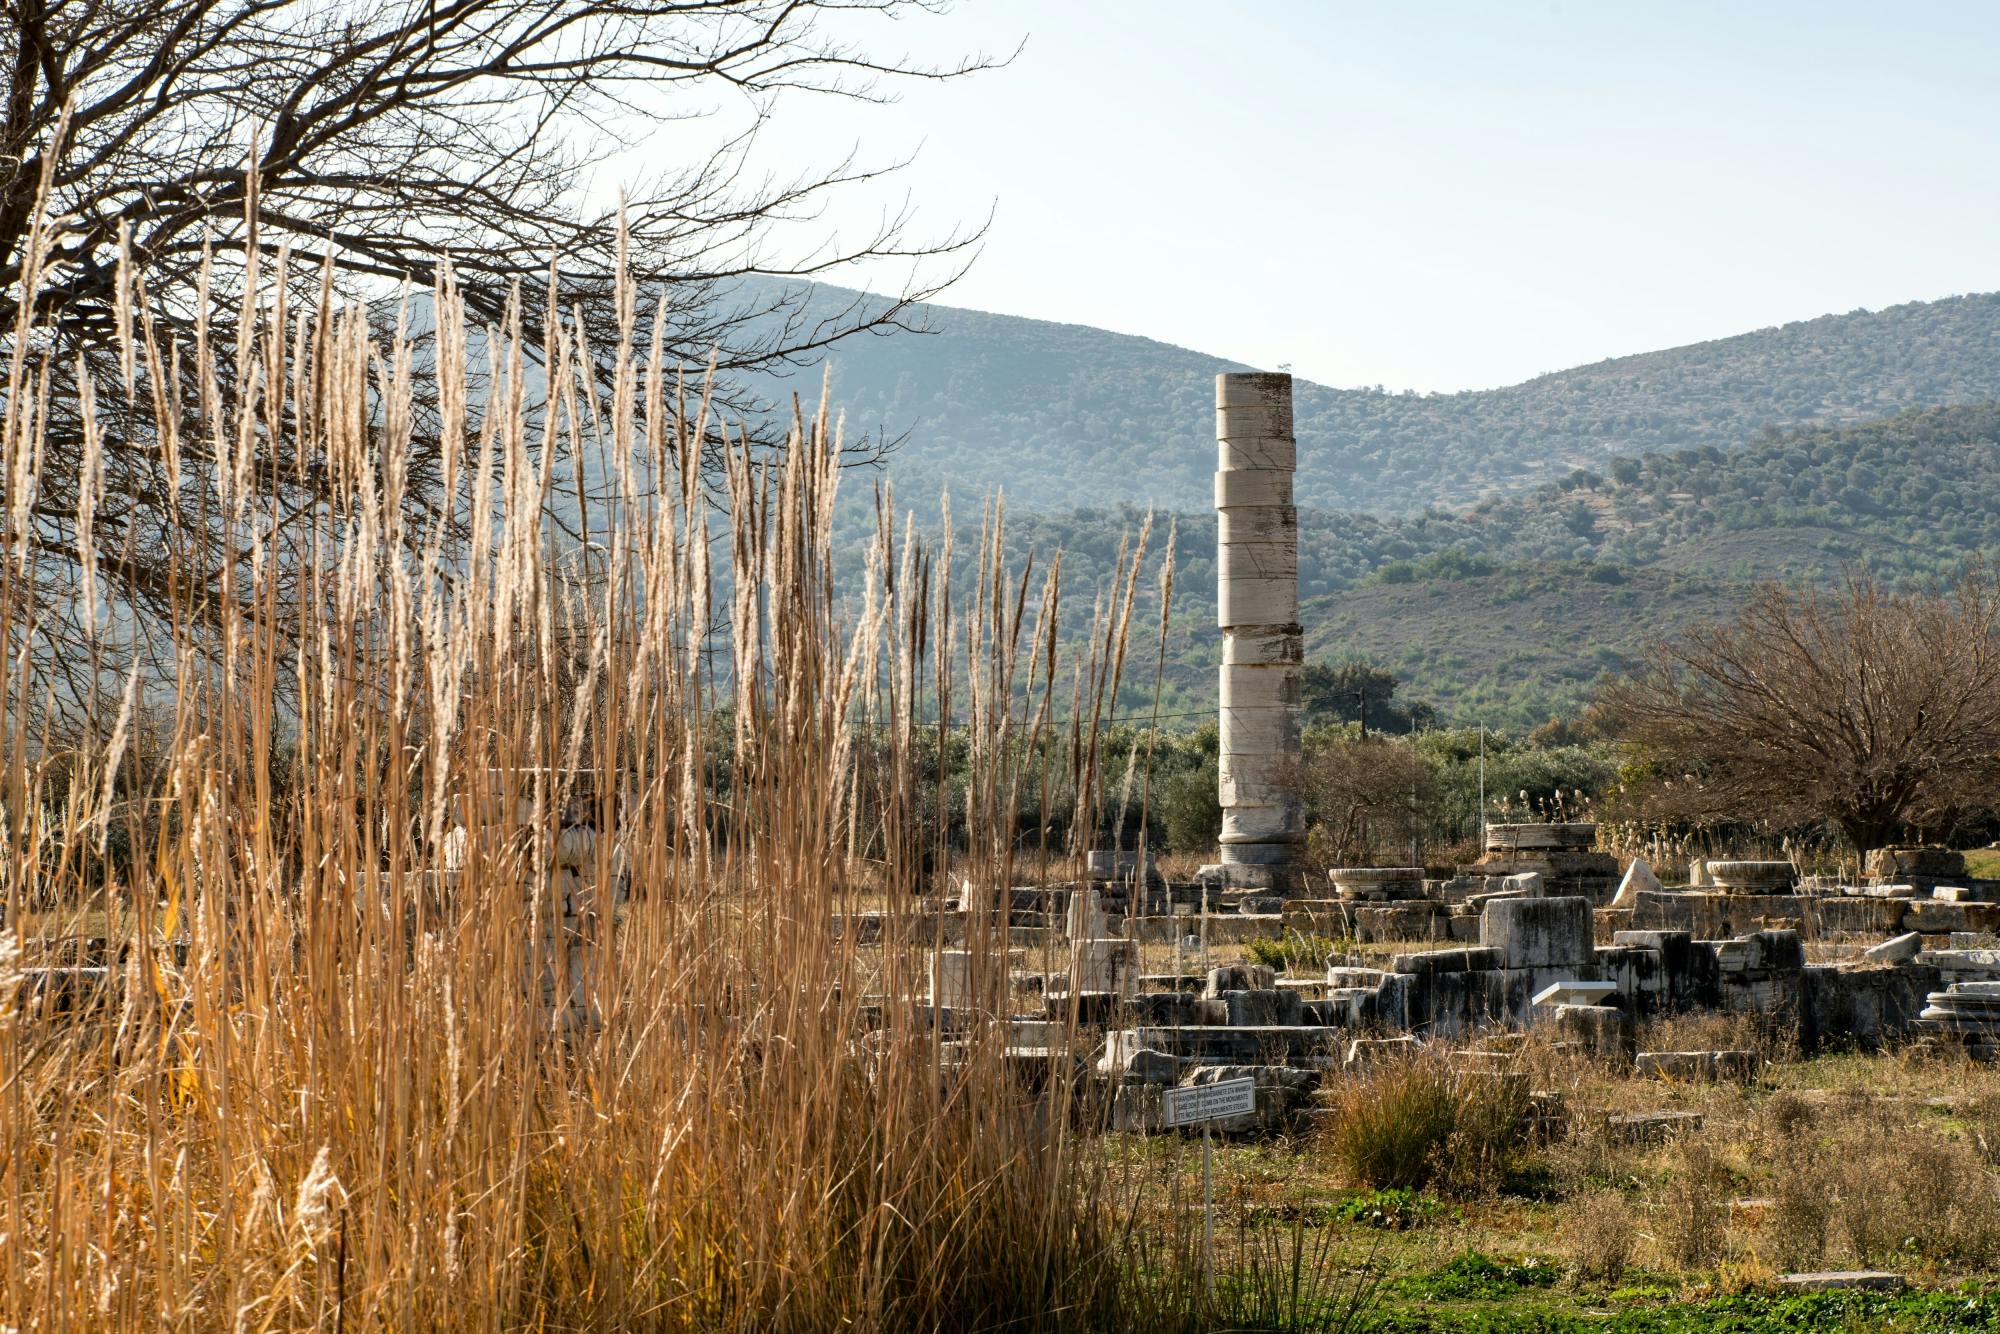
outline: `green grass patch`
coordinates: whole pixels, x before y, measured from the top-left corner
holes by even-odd
[[[2000,849],[1983,849],[1969,850],[1964,853],[1966,873],[1969,877],[1979,879],[2000,879]]]
[[[1562,1273],[1561,1265],[1549,1257],[1529,1255],[1511,1261],[1476,1251],[1465,1251],[1435,1271],[1402,1280],[1398,1288],[1407,1296],[1434,1301],[1492,1300],[1511,1298],[1525,1289],[1553,1288]]]
[[[1554,1265],[1545,1260],[1536,1267],[1469,1253],[1431,1274],[1398,1282],[1391,1302],[1370,1327],[1374,1334],[1629,1334],[1797,1334],[1804,1331],[1869,1331],[1884,1334],[1973,1334],[2000,1330],[2000,1295],[1988,1288],[1915,1291],[1893,1294],[1847,1290],[1805,1294],[1752,1293],[1692,1302],[1663,1302],[1647,1299],[1657,1289],[1622,1290],[1603,1297],[1556,1285]],[[1538,1282],[1541,1268],[1551,1273],[1549,1284]]]
[[[1335,1210],[1335,1216],[1341,1220],[1392,1231],[1405,1231],[1437,1218],[1444,1211],[1441,1203],[1432,1196],[1406,1188],[1390,1188],[1364,1192],[1342,1202]]]
[[[1343,955],[1352,948],[1353,941],[1289,930],[1278,939],[1255,939],[1245,943],[1245,949],[1252,961],[1287,973],[1323,971],[1333,958]]]

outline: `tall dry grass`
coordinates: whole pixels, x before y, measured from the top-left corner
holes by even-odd
[[[437,291],[434,357],[326,299],[294,304],[295,262],[253,253],[237,328],[176,348],[127,318],[115,333],[138,439],[177,505],[141,554],[190,610],[144,632],[116,614],[116,584],[79,541],[76,568],[95,599],[87,691],[52,696],[40,672],[46,570],[21,539],[40,476],[44,368],[34,327],[12,330],[1,457],[14,538],[0,563],[0,637],[7,644],[4,1013],[0,1019],[0,1319],[23,1328],[1115,1329],[1135,1309],[1166,1325],[1200,1318],[1131,1260],[1132,1203],[1094,1152],[1067,1062],[1030,1098],[1002,1065],[1004,1025],[948,1030],[921,1005],[934,948],[913,906],[943,863],[1001,913],[969,916],[975,994],[1004,1015],[1006,890],[1020,843],[1012,809],[1031,784],[1098,802],[1101,720],[1126,658],[1144,544],[1136,541],[1081,661],[1060,660],[1053,631],[1060,572],[1003,569],[996,506],[977,588],[949,588],[950,560],[900,527],[886,495],[861,594],[835,590],[831,537],[842,437],[825,404],[796,415],[783,451],[761,450],[674,370],[628,291],[614,331],[554,321],[545,346],[524,348],[518,316],[471,330],[447,275]],[[109,988],[79,1013],[25,984],[42,913],[101,920]],[[949,849],[917,758],[921,730],[967,726],[972,738],[966,846]],[[887,907],[879,942],[835,926],[864,884]],[[280,475],[312,488],[315,504],[281,506],[260,482]],[[81,524],[102,519],[103,479],[77,478]],[[159,732],[142,764],[134,740],[149,716]],[[437,455],[416,444],[432,399]]]
[[[1341,1081],[1330,1097],[1333,1115],[1321,1137],[1332,1157],[1355,1184],[1384,1189],[1432,1189],[1462,1195],[1493,1190],[1523,1153],[1530,1098],[1526,1082],[1506,1075],[1456,1069],[1443,1054],[1423,1053],[1396,1060]]]

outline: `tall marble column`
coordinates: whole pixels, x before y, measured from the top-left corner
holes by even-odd
[[[1285,888],[1295,846],[1303,839],[1303,818],[1294,783],[1299,758],[1303,668],[1297,585],[1297,516],[1292,487],[1296,461],[1290,374],[1228,373],[1216,376],[1218,468],[1214,481],[1218,520],[1218,615],[1225,642],[1220,677],[1220,757],[1221,849],[1224,874],[1230,883]]]

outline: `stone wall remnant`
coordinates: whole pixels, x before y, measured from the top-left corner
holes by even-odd
[[[1789,892],[1797,882],[1797,870],[1791,862],[1772,860],[1710,860],[1706,867],[1708,878],[1715,887],[1729,890],[1773,893]]]
[[[1486,880],[1486,892],[1502,892],[1507,878],[1529,874],[1540,875],[1546,892],[1562,896],[1584,895],[1601,904],[1611,898],[1619,881],[1620,864],[1614,855],[1596,850],[1597,824],[1590,822],[1573,821],[1548,823],[1493,823],[1486,826],[1482,855],[1476,862],[1458,868],[1460,876]]]
[[[1332,869],[1326,873],[1340,899],[1351,901],[1379,901],[1421,899],[1425,892],[1425,875],[1423,867],[1341,867]]]

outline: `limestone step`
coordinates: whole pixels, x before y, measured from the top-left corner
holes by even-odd
[[[1204,1026],[1144,1027],[1107,1033],[1106,1065],[1120,1069],[1129,1055],[1145,1048],[1165,1052],[1182,1059],[1204,1064],[1339,1064],[1346,1038],[1343,1030],[1322,1025],[1224,1025]]]

